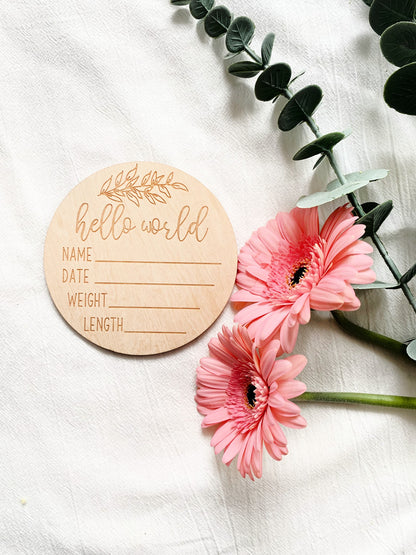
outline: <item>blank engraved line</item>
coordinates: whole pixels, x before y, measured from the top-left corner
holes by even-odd
[[[185,334],[188,332],[182,331],[155,331],[129,330],[125,330],[124,333],[128,333],[145,334]]]
[[[101,281],[96,281],[95,284],[98,285],[143,285],[166,286],[181,286],[214,287],[216,284],[192,283],[170,283],[148,282],[123,282]]]
[[[204,262],[182,261],[152,261],[130,260],[95,260],[95,262],[100,263],[123,263],[146,264],[172,264],[193,265],[222,265],[222,262]]]
[[[200,310],[200,307],[187,307],[155,306],[134,306],[114,305],[110,305],[109,308],[112,309],[162,309],[183,310]]]

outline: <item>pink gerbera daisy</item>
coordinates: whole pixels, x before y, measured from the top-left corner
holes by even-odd
[[[374,282],[376,276],[371,267],[373,260],[367,254],[373,251],[368,243],[358,239],[364,234],[365,225],[354,225],[355,219],[351,207],[344,206],[336,209],[328,218],[320,231],[317,208],[304,209],[296,208],[289,213],[279,213],[263,227],[254,232],[239,254],[237,284],[240,290],[231,297],[233,302],[250,303],[235,315],[235,321],[247,326],[251,336],[259,346],[276,337],[280,339],[282,352],[292,352],[296,341],[299,325],[308,323],[311,309],[328,311],[337,309],[351,311],[359,308],[360,303],[351,284],[362,284]]]
[[[280,348],[278,340],[272,341],[263,349],[258,349],[251,339],[246,328],[235,324],[231,331],[224,326],[222,332],[209,343],[210,357],[203,358],[197,371],[197,389],[196,400],[200,413],[204,415],[202,427],[219,425],[210,442],[217,454],[224,449],[223,462],[228,465],[238,455],[237,467],[243,477],[248,474],[252,480],[254,475],[259,478],[262,473],[262,459],[263,443],[271,456],[279,461],[287,452],[287,441],[280,424],[294,428],[301,428],[307,425],[298,406],[289,400],[302,394],[306,388],[304,384],[294,379],[306,365],[306,358],[301,355],[293,355],[277,361],[276,355]]]

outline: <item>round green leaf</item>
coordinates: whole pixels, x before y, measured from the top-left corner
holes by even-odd
[[[416,0],[374,0],[371,6],[369,16],[370,25],[376,33],[380,35],[390,26],[400,21],[413,21],[416,5]]]
[[[347,174],[343,177],[350,183],[361,182],[366,181],[367,183],[372,181],[376,181],[385,178],[388,174],[388,170],[384,169],[376,169],[372,170],[369,170]],[[337,179],[332,181],[327,185],[326,190],[330,191],[337,188],[342,185]]]
[[[310,85],[297,92],[288,102],[283,109],[278,120],[278,126],[283,131],[289,131],[301,123],[307,120],[315,111],[322,99],[322,90],[316,85]]]
[[[400,67],[416,61],[416,24],[412,22],[398,22],[385,30],[381,36],[380,45],[383,53],[387,60],[393,64]]]
[[[172,5],[179,6],[184,6],[189,4],[190,2],[190,0],[170,0]]]
[[[228,68],[228,72],[231,74],[241,78],[250,78],[256,76],[262,69],[262,65],[255,62],[247,61],[242,61],[233,64]]]
[[[387,81],[384,88],[384,99],[389,106],[401,113],[412,115],[416,115],[416,62],[404,66],[393,73]]]
[[[255,26],[253,22],[248,17],[242,16],[244,17],[237,17],[232,23],[227,31],[226,40],[226,47],[229,52],[235,53],[243,51],[245,47],[249,45],[254,34]]]
[[[226,33],[230,25],[232,18],[230,11],[224,6],[219,6],[214,8],[209,12],[205,18],[204,23],[205,32],[212,38],[216,38]]]
[[[286,89],[291,77],[291,70],[290,66],[284,63],[279,63],[271,66],[261,73],[256,82],[255,87],[255,95],[258,100],[263,101],[269,101],[281,95],[285,89]]]
[[[203,19],[214,6],[215,0],[191,0],[189,8],[192,16],[196,19]]]
[[[275,34],[273,33],[269,33],[265,38],[263,41],[261,49],[261,54],[263,65],[266,66],[269,64],[271,56],[275,38]]]
[[[411,359],[416,361],[416,339],[414,340],[413,340],[407,345],[406,352],[407,354]]]
[[[301,160],[309,158],[322,153],[326,153],[330,151],[333,147],[347,136],[345,133],[338,132],[334,132],[322,136],[319,138],[300,149],[293,157],[294,160]]]

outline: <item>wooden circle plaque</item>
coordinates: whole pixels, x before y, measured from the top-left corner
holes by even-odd
[[[45,242],[44,265],[47,284],[54,303],[65,320],[81,335],[101,347],[124,354],[145,355],[165,352],[187,344],[207,329],[220,314],[228,300],[235,280],[237,261],[237,249],[233,229],[222,206],[210,191],[194,178],[178,169],[163,164],[148,162],[132,162],[117,165],[98,171],[78,184],[61,203],[52,219]]]

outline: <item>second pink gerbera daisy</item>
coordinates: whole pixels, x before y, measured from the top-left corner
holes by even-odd
[[[299,325],[309,322],[311,309],[328,311],[338,309],[346,311],[356,310],[361,305],[351,284],[362,284],[374,282],[376,276],[371,267],[373,259],[366,255],[374,250],[369,244],[359,239],[365,231],[365,225],[353,225],[356,219],[352,214],[352,208],[344,206],[335,210],[328,218],[320,231],[317,208],[304,209],[296,208],[289,213],[280,213],[263,227],[254,232],[240,252],[237,279],[237,284],[240,290],[232,296],[232,301],[240,303],[250,303],[239,311],[234,318],[237,322],[248,327],[251,336],[260,346],[276,337],[280,339],[282,351],[290,353],[293,349],[297,338]]]
[[[278,341],[272,341],[263,349],[258,349],[250,338],[247,329],[235,324],[231,331],[224,326],[221,333],[209,343],[210,357],[203,358],[197,371],[197,389],[196,400],[199,412],[204,415],[202,427],[217,426],[217,430],[211,440],[217,454],[224,449],[223,462],[228,465],[237,456],[237,467],[243,477],[247,475],[261,477],[263,445],[274,459],[281,460],[288,452],[286,438],[280,424],[292,428],[301,428],[307,425],[300,413],[299,407],[289,400],[302,394],[307,389],[303,383],[294,379],[306,365],[306,358],[301,355],[294,355],[281,359],[275,359],[280,346]]]

